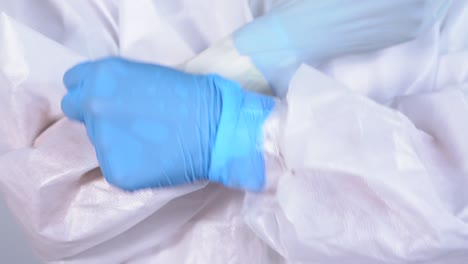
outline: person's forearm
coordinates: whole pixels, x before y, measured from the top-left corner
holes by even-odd
[[[281,98],[286,95],[291,78],[301,64],[306,63],[315,66],[329,59],[339,56],[360,53],[384,48],[413,39],[425,30],[431,27],[436,20],[442,16],[449,5],[450,0],[437,1],[433,0],[384,1],[365,0],[357,6],[353,0],[337,0],[323,1],[305,0],[280,5],[269,13],[240,28],[229,37],[217,43],[197,56],[182,67],[186,71],[198,73],[216,72],[225,77],[239,82],[244,88],[264,93],[270,91]]]

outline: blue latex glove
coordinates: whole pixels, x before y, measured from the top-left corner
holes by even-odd
[[[262,124],[274,106],[273,98],[243,91],[238,84],[215,75],[194,75],[157,65],[138,63],[116,58],[110,58],[94,62],[87,62],[76,66],[65,74],[64,79],[68,92],[62,101],[62,110],[70,118],[84,123],[89,137],[95,148],[98,160],[103,174],[109,183],[126,190],[178,185],[206,180],[220,183],[226,186],[260,192],[264,184],[264,164],[261,143]]]
[[[445,14],[452,0],[280,0],[270,0],[265,2],[276,5],[271,12],[255,20],[234,33],[234,40],[239,53],[251,57],[256,66],[270,82],[275,94],[282,97],[286,94],[290,79],[302,62],[315,66],[331,58],[342,55],[359,53],[383,48],[415,38],[418,34],[430,28],[434,22]]]

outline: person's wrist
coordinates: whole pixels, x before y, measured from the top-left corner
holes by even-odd
[[[274,101],[272,97],[262,95],[243,91],[237,83],[222,78],[214,75],[211,77],[216,88],[220,91],[222,106],[217,127],[216,135],[211,153],[209,175],[209,180],[213,182],[218,182],[228,187],[244,189],[252,191],[260,191],[264,185],[264,167],[262,143],[262,124],[274,106]]]

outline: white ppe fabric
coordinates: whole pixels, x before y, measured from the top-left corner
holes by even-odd
[[[337,59],[321,66],[322,73],[303,65],[294,76],[287,99],[280,104],[265,125],[265,148],[268,190],[260,194],[246,194],[211,185],[125,193],[109,186],[102,177],[84,128],[64,118],[60,111],[60,100],[65,91],[61,82],[63,72],[73,64],[85,59],[114,54],[166,65],[180,65],[213,43],[228,35],[252,17],[246,2],[203,0],[42,1],[43,6],[34,8],[33,0],[0,1],[0,190],[39,255],[52,263],[206,263],[208,259],[216,263],[397,263],[458,264],[468,259],[468,220],[467,171],[468,143],[463,134],[467,131],[468,37],[468,1],[456,0],[443,23],[417,40],[377,52]]]
[[[250,227],[271,246],[291,263],[342,263],[361,264],[384,263],[462,263],[468,259],[468,196],[466,190],[468,179],[467,163],[468,143],[464,133],[468,127],[467,114],[468,84],[451,87],[438,92],[406,96],[394,101],[394,110],[354,93],[318,72],[304,66],[296,74],[291,84],[287,106],[279,106],[266,125],[266,156],[270,189],[264,194],[247,196],[245,214]]]

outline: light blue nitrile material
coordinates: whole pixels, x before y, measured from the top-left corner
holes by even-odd
[[[270,83],[274,94],[281,97],[286,95],[290,79],[301,64],[306,63],[313,66],[317,66],[329,59],[339,56],[366,52],[384,48],[413,39],[433,26],[435,22],[443,17],[450,5],[451,0],[395,0],[387,1],[365,0],[330,0],[324,1],[308,0],[281,1],[268,13],[254,20],[234,33],[233,37],[236,47],[240,54],[250,57],[258,69]]]
[[[140,63],[118,58],[109,58],[80,64],[67,71],[64,77],[64,83],[68,90],[62,101],[62,109],[68,117],[84,124],[91,142],[94,146],[102,172],[108,182],[123,189],[130,191],[149,188],[176,186],[206,180],[223,184],[228,187],[256,191],[262,190],[265,174],[262,147],[262,124],[272,109],[275,101],[270,97],[246,92],[236,83],[216,75],[196,75],[157,65]]]

